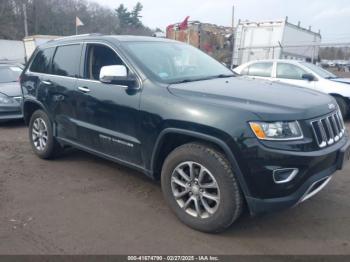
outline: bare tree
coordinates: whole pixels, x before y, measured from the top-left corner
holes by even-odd
[[[130,34],[151,35],[152,31],[148,27],[144,26],[140,20],[140,14],[142,10],[142,6],[139,2],[130,13],[125,9],[129,17],[128,23],[118,17],[118,13],[111,9],[102,6],[96,3],[84,0],[0,0],[0,39],[23,39],[25,34],[24,25],[23,3],[26,6],[28,30],[29,35],[41,34],[54,35],[70,35],[75,34],[75,17],[77,16],[84,22],[84,26],[78,29],[80,33],[92,33],[97,32],[107,34]]]

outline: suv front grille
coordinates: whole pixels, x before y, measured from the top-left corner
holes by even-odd
[[[317,144],[321,148],[331,145],[335,143],[341,139],[345,133],[345,126],[341,114],[337,111],[333,113],[324,117],[311,122],[312,128],[313,129]]]

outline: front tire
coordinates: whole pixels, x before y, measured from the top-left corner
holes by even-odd
[[[165,199],[180,220],[187,225],[197,230],[210,233],[215,233],[220,232],[228,228],[241,215],[243,207],[243,197],[239,187],[238,182],[226,157],[218,151],[205,145],[197,143],[190,143],[177,148],[169,154],[164,163],[162,170],[161,179],[162,189]]]
[[[62,148],[55,139],[53,135],[53,130],[51,122],[47,114],[42,110],[36,110],[31,117],[29,125],[29,139],[33,150],[36,155],[43,159],[49,159],[54,157],[58,155],[62,150]]]

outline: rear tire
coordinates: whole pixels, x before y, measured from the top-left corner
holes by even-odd
[[[341,112],[344,119],[346,119],[348,114],[348,105],[344,98],[337,96],[334,97],[339,107]]]
[[[216,150],[203,144],[195,143],[190,143],[177,148],[169,154],[164,163],[162,170],[161,179],[162,189],[165,199],[171,208],[180,220],[187,225],[197,230],[209,233],[215,233],[220,232],[228,228],[241,215],[243,208],[243,197],[236,178],[229,162],[223,154]]]
[[[48,159],[52,158],[56,156],[61,152],[63,148],[59,144],[53,136],[53,131],[52,124],[47,115],[43,110],[36,110],[31,117],[29,125],[29,139],[33,150],[36,155],[43,159]]]

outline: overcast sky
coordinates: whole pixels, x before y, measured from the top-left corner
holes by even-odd
[[[313,30],[318,31],[320,28],[323,39],[323,42],[350,42],[350,0],[233,0],[139,0],[143,5],[142,20],[144,24],[152,28],[159,27],[164,30],[167,25],[181,21],[188,15],[191,20],[197,20],[220,25],[231,26],[231,21],[232,5],[235,4],[235,18],[244,20],[246,19],[255,21],[268,20],[277,20],[284,19],[285,15],[289,17],[289,21],[295,24],[300,20],[303,27],[307,27],[311,25]],[[95,2],[114,8],[122,3],[126,6],[131,9],[138,0],[95,0]]]

